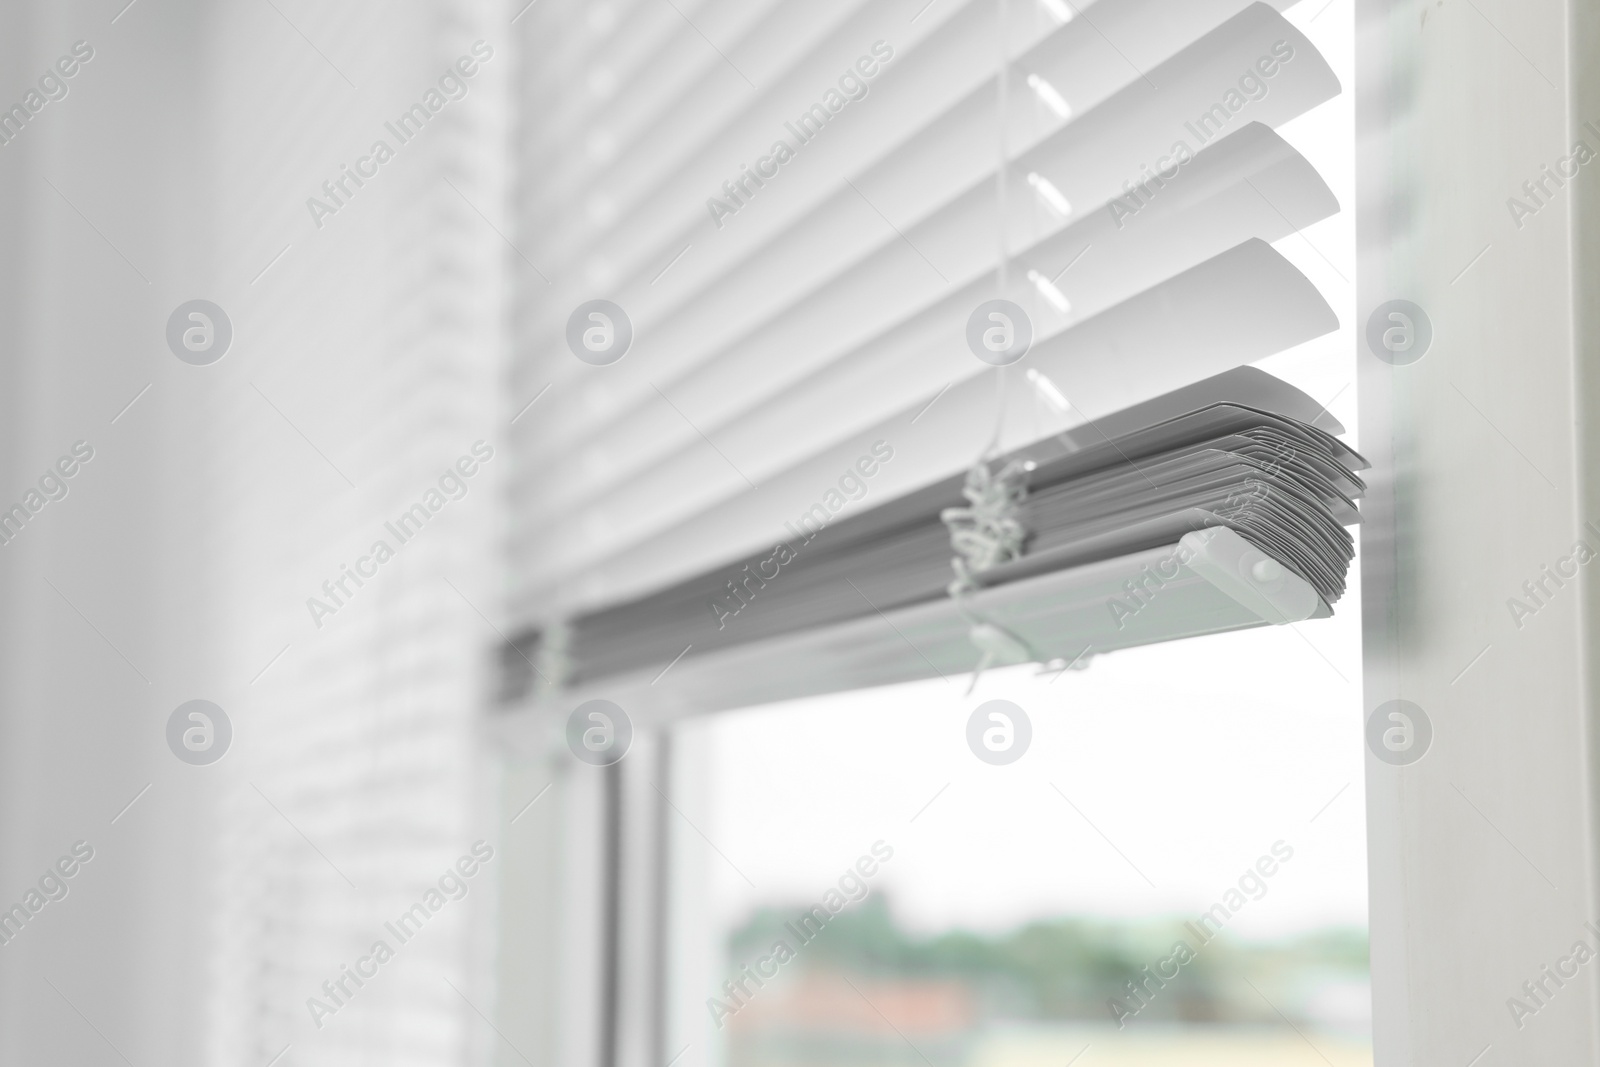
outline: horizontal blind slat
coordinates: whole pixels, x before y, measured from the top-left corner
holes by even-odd
[[[995,262],[995,197],[991,178],[981,178],[924,217],[903,220],[898,209],[923,182],[922,175],[951,169],[953,158],[907,158],[902,154],[887,174],[863,175],[859,186],[845,188],[818,212],[740,265],[738,271],[657,322],[635,320],[638,359],[613,367],[594,403],[554,408],[530,435],[529,444],[554,457],[573,444],[606,432],[607,421],[633,417],[681,374],[751,347],[765,349],[800,320],[826,325],[835,345],[885,329],[910,309],[991,269]],[[1124,181],[1171,147],[1196,99],[1218,99],[1237,79],[1239,72],[1285,37],[1294,39],[1300,62],[1279,72],[1277,86],[1240,117],[1282,121],[1331,96],[1338,85],[1311,46],[1271,9],[1258,4],[1150,74],[1161,81],[1159,90],[1141,78],[1015,161],[1009,185],[1007,226],[1014,246],[1037,234],[1040,211],[1026,175],[1037,170],[1069,194],[1080,218],[1120,193]],[[855,300],[844,315],[811,299],[834,281],[836,291],[877,290],[872,299]],[[739,396],[741,378],[727,375],[730,398]],[[992,150],[976,171],[992,174]],[[971,116],[981,129],[983,115]]]
[[[700,481],[665,488],[697,498],[693,516],[665,531],[637,524],[638,501],[615,500],[607,511],[590,515],[581,529],[524,539],[523,583],[514,596],[513,614],[520,618],[555,617],[641,593],[761,546],[826,492],[879,439],[886,440],[904,462],[884,464],[864,500],[874,505],[966,468],[989,442],[994,420],[993,379],[986,374],[957,383],[920,415],[915,407],[888,412],[881,422],[762,482],[758,489],[738,489],[720,457],[706,458]],[[1267,244],[1253,239],[1176,277],[1037,347],[1026,361],[1063,387],[1082,418],[1094,419],[1336,329],[1337,320],[1314,286]],[[1000,447],[1018,447],[1032,439],[1031,428],[1015,422],[1005,425]]]
[[[986,276],[851,348],[828,344],[839,314],[813,300],[804,314],[786,318],[774,337],[691,374],[671,387],[670,400],[645,406],[604,434],[586,441],[568,458],[531,475],[519,489],[568,520],[573,509],[613,493],[650,495],[644,481],[676,485],[696,462],[686,454],[707,449],[702,432],[755,482],[796,462],[819,443],[816,412],[828,412],[828,429],[838,436],[873,422],[885,403],[905,405],[954,378],[968,376],[980,368],[964,345],[965,320],[972,307],[991,295],[991,276]],[[1202,153],[1176,184],[1137,216],[1117,222],[1097,211],[1017,257],[1012,297],[1028,309],[1040,341],[1250,237],[1278,240],[1334,212],[1338,205],[1311,166],[1265,127],[1251,126]],[[1072,319],[1059,315],[1025,280],[1030,269],[1056,281],[1072,303]],[[867,285],[841,282],[830,303],[841,308],[876,295]],[[729,378],[751,384],[747,393],[732,396],[724,383]]]

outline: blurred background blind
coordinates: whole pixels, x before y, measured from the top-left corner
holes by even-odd
[[[216,1062],[263,1065],[298,1033],[317,1033],[288,1054],[294,1064],[434,1064],[478,1062],[479,1010],[492,1011],[486,939],[476,935],[493,895],[492,872],[403,947],[385,932],[479,836],[500,844],[478,817],[483,778],[472,729],[481,689],[481,646],[495,635],[479,609],[492,610],[502,464],[490,460],[403,546],[388,529],[479,441],[504,456],[501,363],[506,245],[495,230],[506,170],[507,86],[516,57],[508,13],[497,3],[454,0],[393,6],[294,4],[214,7],[219,252],[222,271],[254,274],[286,246],[284,257],[249,285],[239,333],[251,339],[217,419],[249,428],[214,462],[231,473],[221,500],[223,539],[241,551],[225,574],[229,603],[261,603],[283,582],[294,586],[294,620],[240,613],[238,648],[285,654],[254,686],[274,709],[254,722],[253,772],[225,798],[220,870],[227,893],[217,934]],[[306,1001],[383,937],[398,956],[319,1028],[311,1025]],[[321,588],[382,538],[398,550],[335,614],[310,625],[305,597],[335,603]],[[322,188],[383,139],[396,153],[316,226],[306,198],[336,203]],[[393,131],[413,103],[460,83],[466,87],[403,144]],[[461,56],[481,58],[474,76],[440,83]],[[306,463],[296,470],[272,461],[272,452],[299,445]]]
[[[228,796],[222,867],[230,893],[217,941],[223,961],[250,960],[217,968],[218,1061],[262,1065],[309,1022],[305,1000],[384,937],[399,954],[293,1057],[296,1064],[441,1064],[479,1061],[480,1011],[492,1011],[487,942],[474,932],[489,915],[494,866],[404,947],[384,933],[479,836],[500,844],[478,817],[483,781],[472,728],[481,692],[481,647],[495,635],[481,610],[492,611],[504,435],[501,363],[506,245],[496,231],[506,171],[507,90],[516,56],[509,13],[499,3],[451,0],[402,6],[255,5],[215,9],[218,81],[218,247],[237,270],[258,269],[288,244],[284,258],[250,285],[247,386],[230,395],[219,417],[304,447],[305,469],[287,470],[245,434],[222,460],[232,472],[225,538],[248,553],[228,574],[239,604],[265,599],[268,585],[288,580],[298,593],[293,627],[273,617],[239,619],[252,631],[234,647],[288,651],[256,685],[275,708],[256,725],[259,769]],[[299,600],[320,590],[381,538],[398,550],[337,614],[312,627]],[[495,455],[402,547],[389,528],[481,440]],[[305,203],[380,139],[396,154],[316,227]],[[457,84],[466,86],[403,145],[393,131],[412,104]],[[463,55],[481,60],[473,77],[440,82]],[[260,47],[267,33],[282,39],[282,51]]]
[[[481,0],[332,5],[294,0],[239,4],[13,4],[6,8],[6,69],[38,72],[79,39],[95,49],[67,95],[3,150],[8,308],[6,373],[7,485],[24,484],[78,437],[96,448],[72,494],[6,549],[5,783],[7,900],[77,837],[98,852],[52,922],[7,946],[0,1004],[0,1058],[9,1063],[130,1061],[240,1065],[466,1064],[487,1055],[478,1042],[493,1001],[483,923],[494,897],[492,872],[402,947],[386,931],[479,838],[498,846],[495,819],[480,817],[485,781],[474,731],[491,626],[503,466],[504,185],[513,13]],[[233,720],[232,751],[212,767],[186,767],[167,750],[161,729],[175,706],[194,697],[216,701]],[[175,306],[198,297],[217,302],[233,322],[233,346],[214,366],[191,367],[168,352],[162,329]],[[420,500],[477,440],[496,450],[465,490],[402,547],[384,526]],[[494,54],[405,144],[386,129],[481,40]],[[307,1003],[384,938],[398,955],[329,1017],[315,1019]],[[398,550],[363,585],[325,592],[381,538]],[[382,138],[394,153],[363,185],[325,192]],[[313,197],[338,207],[320,219],[307,205]]]

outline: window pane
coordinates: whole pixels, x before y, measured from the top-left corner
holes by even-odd
[[[987,673],[968,697],[968,676],[779,705],[694,722],[679,729],[681,804],[704,832],[675,835],[676,902],[671,1050],[693,1042],[683,1061],[758,1067],[821,1064],[1066,1064],[1082,1052],[1088,1064],[1370,1064],[1357,606],[1353,596],[1335,619],[1315,626],[1272,628],[1118,653],[1056,675],[1025,667]],[[984,763],[969,746],[967,720],[980,705],[1003,698],[1022,709],[1032,730],[1024,756],[1006,765]]]

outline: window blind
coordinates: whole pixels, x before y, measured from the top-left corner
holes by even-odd
[[[473,207],[499,218],[507,76],[513,54],[498,12],[473,0],[419,6],[405,19],[378,5],[279,4],[219,9],[204,24],[203,46],[217,75],[203,98],[214,108],[205,136],[215,228],[204,276],[237,328],[228,358],[181,383],[187,397],[215,408],[217,450],[199,460],[212,474],[206,509],[219,553],[215,591],[230,657],[219,672],[237,679],[234,747],[223,763],[209,886],[206,1062],[321,1065],[478,1062],[493,998],[492,969],[476,933],[492,898],[493,861],[407,945],[387,931],[479,837],[504,845],[481,819],[481,766],[474,739],[485,623],[463,596],[489,606],[498,459],[480,468],[468,490],[404,545],[383,524],[406,512],[478,438],[500,447],[500,241]],[[495,53],[411,142],[401,145],[384,126],[418,100],[480,39]],[[381,137],[396,155],[317,227],[305,203]],[[380,538],[397,554],[359,588],[347,582],[334,617],[311,618],[306,602]],[[379,938],[396,953],[376,974],[330,998],[323,984],[368,965]],[[116,28],[152,14],[138,4]]]
[[[531,69],[540,67],[540,41],[562,41],[547,73],[529,76],[522,102],[548,135],[526,149],[518,237],[548,282],[517,320],[518,392],[543,398],[518,422],[512,613],[530,647],[537,634],[607,632],[601,622],[719,568],[769,550],[794,521],[877,446],[893,450],[830,519],[842,525],[950,483],[990,444],[1000,453],[1080,430],[1094,436],[1101,420],[1333,330],[1338,324],[1317,290],[1270,244],[1338,209],[1322,179],[1274,130],[1340,90],[1325,62],[1276,7],[1265,3],[1100,0],[1092,5],[1014,3],[1001,31],[997,3],[683,6],[679,23],[639,8],[639,17],[593,20],[573,5],[541,5],[528,13]],[[1005,296],[1028,311],[1036,342],[1024,361],[1002,372],[986,367],[965,346],[965,320],[980,301]],[[625,358],[604,368],[574,360],[563,340],[566,317],[581,301],[602,295],[624,307],[636,342]],[[656,651],[622,641],[583,672],[653,663]],[[733,183],[783,139],[793,155],[763,185]],[[789,130],[840,84],[859,91],[815,129]],[[603,73],[581,87],[557,74],[586,56]],[[559,167],[529,168],[530,156],[555,153]],[[1333,596],[1342,578],[1321,580],[1319,597]]]

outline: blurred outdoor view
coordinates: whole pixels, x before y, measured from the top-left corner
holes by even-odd
[[[896,923],[892,902],[878,896],[837,917],[794,964],[794,974],[782,973],[729,1021],[728,1062],[733,1067],[816,1067],[844,1064],[930,1064],[936,1067],[1059,1067],[1067,1063],[1229,1065],[1370,1064],[1366,931],[1348,926],[1263,943],[1221,938],[1204,947],[1170,980],[1159,983],[1146,970],[1181,943],[1198,946],[1196,935],[1179,920],[1112,923],[1069,917],[1032,922],[996,937],[957,929],[920,938]],[[763,909],[730,938],[730,968],[767,950],[801,909]],[[1108,1000],[1138,1015],[1113,1025]],[[1143,982],[1143,1003],[1128,991]]]
[[[1364,807],[1360,723],[1359,596],[1353,593],[1335,618],[1095,656],[1084,669],[1050,673],[1031,666],[986,672],[969,696],[964,676],[798,701],[693,721],[677,730],[674,789],[682,816],[671,828],[675,880],[669,1053],[703,1042],[723,1067],[1069,1067],[1353,1067],[1371,1064]],[[1001,696],[1026,709],[1034,733],[1025,757],[1005,767],[981,763],[967,747],[962,727],[978,703]]]

